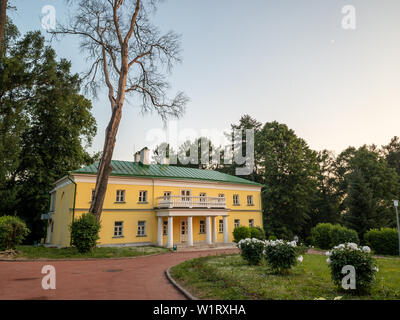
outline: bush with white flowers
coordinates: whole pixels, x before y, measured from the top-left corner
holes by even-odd
[[[239,241],[237,245],[238,247],[241,251],[241,256],[251,265],[257,265],[262,261],[265,247],[264,241],[259,240],[255,238],[247,238]]]
[[[266,240],[265,243],[265,258],[267,263],[270,267],[274,273],[284,273],[291,269],[297,262],[302,262],[303,258],[302,256],[297,257],[296,245],[296,241],[274,240]]]
[[[332,280],[337,286],[341,287],[342,283],[342,279],[347,275],[342,273],[343,267],[347,265],[354,267],[356,275],[355,279],[356,281],[356,292],[368,291],[375,281],[375,274],[379,271],[375,261],[372,257],[370,248],[367,246],[360,247],[355,243],[345,243],[334,247],[332,250],[326,252],[327,262],[331,270],[331,274]]]

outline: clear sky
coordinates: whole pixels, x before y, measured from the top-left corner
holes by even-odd
[[[161,29],[167,31],[171,29],[182,35],[183,63],[175,68],[170,80],[173,90],[183,90],[190,98],[186,113],[178,123],[179,130],[190,128],[199,133],[203,129],[226,129],[246,112],[263,123],[275,120],[287,124],[315,150],[327,149],[339,152],[350,145],[357,146],[374,143],[378,145],[387,144],[393,136],[400,134],[400,0],[263,0],[167,0],[161,6],[154,20]],[[157,114],[142,115],[137,107],[126,104],[117,140],[113,159],[131,160],[133,152],[151,143],[145,140],[149,129],[164,127]],[[18,9],[10,14],[22,33],[31,30],[41,29],[41,10],[44,5],[53,5],[56,9],[58,22],[66,18],[67,8],[63,0],[10,0]],[[59,57],[67,58],[73,62],[73,71],[80,72],[86,70],[85,58],[79,51],[79,39],[69,37],[62,41],[52,43]],[[98,123],[98,134],[94,142],[93,150],[102,150],[105,129],[110,116],[110,105],[104,92],[95,100],[93,113]],[[342,29],[342,8],[346,5],[353,5],[356,10],[356,30]]]

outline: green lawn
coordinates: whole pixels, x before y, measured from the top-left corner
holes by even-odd
[[[377,282],[371,291],[370,295],[355,296],[339,290],[333,285],[330,275],[330,270],[326,261],[326,256],[305,254],[303,262],[294,267],[288,275],[272,275],[266,265],[250,266],[238,255],[231,255],[212,257],[204,257],[185,262],[171,269],[171,276],[193,294],[202,299],[217,299],[226,300],[239,299],[270,299],[311,300],[319,298],[332,299],[341,295],[345,299],[400,299],[400,258],[378,258],[378,265]]]
[[[167,252],[169,251],[169,249],[158,247],[149,246],[141,247],[96,247],[93,251],[86,254],[82,254],[77,251],[76,248],[64,248],[60,249],[56,248],[51,248],[40,246],[19,246],[17,249],[20,253],[14,257],[20,259],[38,259],[42,258],[49,259],[63,259],[76,258],[80,259],[91,258],[111,258],[130,257],[146,255]]]

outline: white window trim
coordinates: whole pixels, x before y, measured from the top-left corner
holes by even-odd
[[[140,190],[139,193],[139,203],[147,203],[148,197],[148,191],[146,190]]]
[[[138,237],[144,237],[148,236],[146,234],[146,221],[142,220],[140,220],[139,222],[138,220],[137,236]],[[143,234],[140,234],[141,227],[143,227]],[[139,223],[144,223],[142,224]]]
[[[114,234],[113,232],[114,236],[112,237],[117,238],[124,237],[124,222],[122,221],[114,221]],[[116,229],[117,227],[119,231],[120,230],[121,235],[116,235]],[[116,226],[116,223],[121,223],[121,225],[120,226]]]
[[[120,189],[118,190],[116,190],[116,201],[114,202],[119,203],[125,203],[126,194],[126,190]],[[119,191],[120,193],[118,196]]]

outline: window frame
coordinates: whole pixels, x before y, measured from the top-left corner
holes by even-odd
[[[240,198],[239,194],[234,194],[233,197],[233,205],[236,206],[240,206]]]
[[[200,220],[199,223],[199,234],[206,234],[206,224],[205,220]]]
[[[113,238],[119,238],[124,237],[124,222],[122,221],[114,221],[114,234]],[[117,226],[117,223],[119,223],[121,224]],[[119,233],[121,234],[118,234]]]
[[[254,219],[249,219],[249,227],[254,227]]]
[[[143,204],[147,204],[148,203],[147,199],[148,201],[148,191],[146,190],[140,190],[139,193],[139,203]]]
[[[146,230],[147,229],[146,226],[146,221],[144,220],[140,220],[138,221],[137,230],[137,237],[147,237]],[[141,229],[141,227],[143,227],[143,231],[142,229],[143,234],[140,233]],[[142,225],[140,224],[143,223]]]
[[[115,203],[125,203],[126,195],[126,190],[122,189],[118,189],[117,191],[116,189],[116,199]]]
[[[234,222],[234,229],[240,227],[240,219],[235,219]]]
[[[247,195],[247,206],[254,206],[254,196],[252,195]],[[251,199],[251,201],[248,200]]]
[[[218,228],[219,233],[223,233],[224,232],[224,228],[222,227],[224,227],[223,222],[224,221],[220,219],[219,221]]]
[[[167,236],[168,234],[168,222],[167,220],[163,220],[163,236]]]

